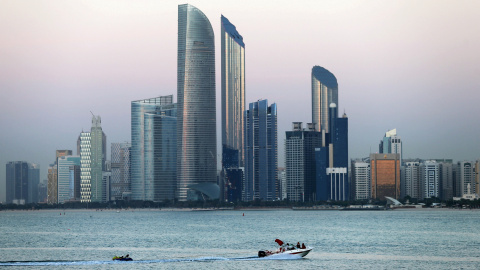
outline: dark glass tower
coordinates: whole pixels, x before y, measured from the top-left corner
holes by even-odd
[[[249,104],[249,110],[245,111],[244,115],[245,119],[245,178],[243,194],[243,200],[250,201],[257,199],[266,200],[273,200],[277,198],[277,108],[275,103],[268,107],[268,100],[261,100]]]
[[[201,199],[200,194],[192,189],[192,185],[205,183],[216,184],[216,158],[217,154],[216,147],[216,114],[215,107],[216,103],[215,90],[215,58],[214,33],[208,18],[197,8],[188,4],[178,6],[178,40],[177,73],[178,114],[177,122],[177,198],[181,201]]]

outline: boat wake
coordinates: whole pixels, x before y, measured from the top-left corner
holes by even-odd
[[[163,263],[186,262],[198,262],[221,261],[232,261],[255,260],[283,260],[302,259],[301,257],[283,256],[279,254],[275,256],[264,257],[260,258],[258,256],[240,257],[235,258],[213,257],[191,258],[173,259],[151,260],[116,261],[111,260],[101,261],[34,261],[10,261],[0,262],[0,267],[5,266],[64,266],[87,265],[105,265],[128,264],[146,264]]]

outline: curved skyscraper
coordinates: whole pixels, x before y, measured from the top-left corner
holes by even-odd
[[[244,130],[243,113],[245,109],[245,45],[243,41],[243,37],[239,34],[234,25],[226,18],[222,14],[221,19],[221,85],[222,89],[221,93],[222,107],[222,145],[225,147],[238,150],[238,162],[237,166],[243,167],[244,160],[243,149],[243,144]]]
[[[215,60],[214,33],[208,18],[197,8],[188,4],[178,6],[178,44],[177,67],[177,94],[178,98],[177,131],[177,198],[181,201],[201,199],[200,193],[190,188],[193,184],[216,183],[217,154],[216,150],[215,71]]]
[[[338,85],[336,77],[330,72],[326,69],[317,65],[312,68],[312,122],[315,123],[315,130],[318,131],[325,130],[325,132],[329,133],[329,106],[331,103],[335,103],[338,109]]]

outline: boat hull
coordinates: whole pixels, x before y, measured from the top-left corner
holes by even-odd
[[[313,249],[311,248],[306,248],[304,249],[300,249],[288,250],[281,252],[274,252],[266,250],[264,251],[259,251],[258,254],[259,257],[266,257],[273,256],[286,255],[294,257],[304,257]]]

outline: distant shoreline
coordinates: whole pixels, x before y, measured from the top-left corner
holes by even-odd
[[[342,211],[344,208],[310,208],[304,207],[296,209],[292,207],[242,207],[236,208],[230,207],[224,207],[222,208],[140,208],[118,209],[69,209],[60,209],[62,208],[54,209],[6,209],[0,210],[0,213],[5,212],[35,212],[39,211],[46,212],[57,212],[61,214],[69,212],[137,212],[144,211],[171,212],[186,212],[209,211]],[[365,210],[361,212],[368,211],[372,212],[385,211],[440,211],[459,210],[476,211],[480,210],[476,208],[469,209],[451,208],[395,208],[397,209]],[[350,213],[352,211],[357,212],[361,210],[359,210],[349,210]]]

